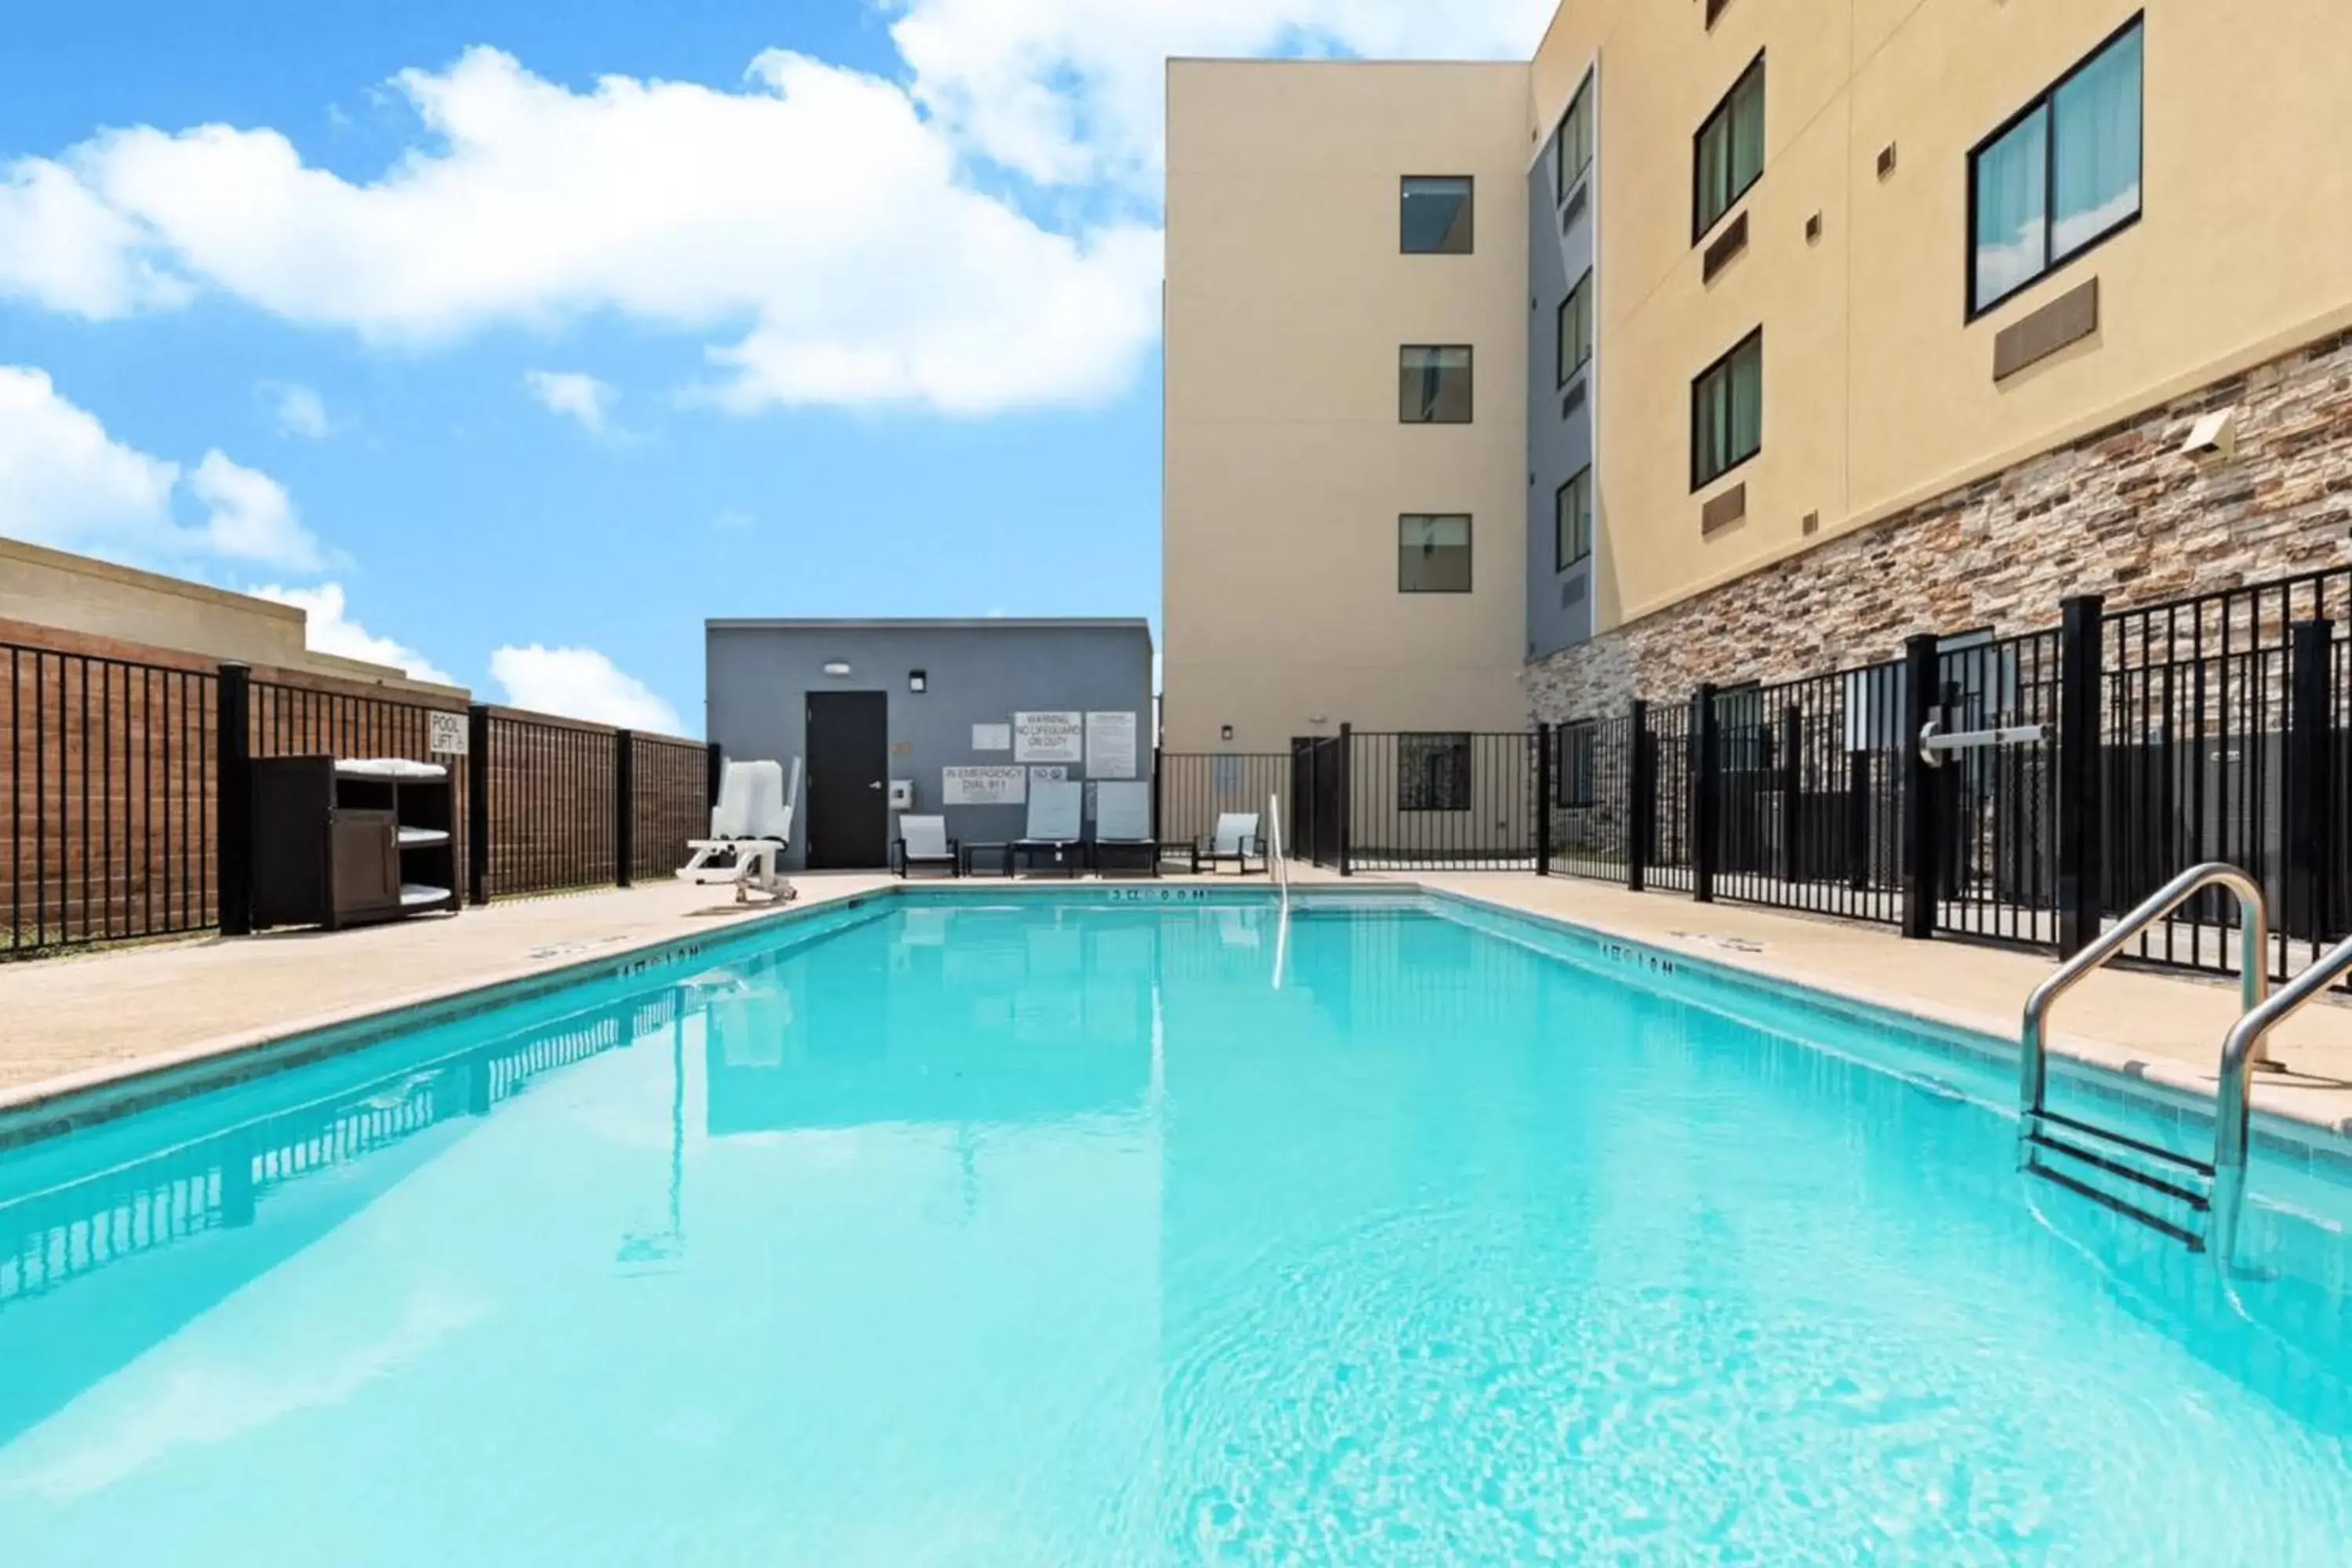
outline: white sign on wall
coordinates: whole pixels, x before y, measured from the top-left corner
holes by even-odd
[[[1097,779],[1132,779],[1137,773],[1137,715],[1132,711],[1087,711],[1085,716],[1085,766],[1089,776]]]
[[[971,750],[977,752],[1007,752],[1013,748],[1013,727],[1009,724],[977,723],[971,727]]]
[[[428,750],[431,754],[462,756],[467,755],[469,735],[467,715],[461,712],[436,711],[428,711]]]
[[[1061,764],[1034,765],[1027,769],[1031,784],[1067,781],[1068,776],[1068,766]]]
[[[1058,711],[1016,712],[1013,718],[1014,758],[1020,763],[1081,763],[1085,761],[1082,712]]]
[[[942,805],[1024,805],[1026,801],[1027,769],[1018,766],[950,766],[942,769]]]

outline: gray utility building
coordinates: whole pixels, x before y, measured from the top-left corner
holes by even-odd
[[[1024,831],[1028,783],[1040,776],[1086,781],[1150,778],[1155,742],[1150,628],[1144,619],[723,619],[706,622],[707,734],[732,760],[805,760],[788,867],[811,869],[882,868],[904,812],[945,816],[949,835],[967,844],[1012,841]]]

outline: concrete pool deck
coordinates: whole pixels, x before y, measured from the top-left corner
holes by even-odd
[[[723,891],[670,883],[495,904],[460,915],[332,933],[287,932],[235,941],[203,939],[0,966],[0,1108],[546,972],[757,918],[767,905],[735,906]],[[2025,996],[2051,968],[2050,957],[1948,941],[1907,943],[1887,931],[1666,894],[1633,894],[1599,883],[1517,873],[1365,874],[1356,886],[1416,885],[1582,926],[1596,931],[2013,1041]],[[2054,1049],[2179,1086],[2210,1088],[2221,1041],[2238,1013],[2233,982],[2112,969],[2094,976],[2063,1003],[2054,1020]],[[2333,1003],[2309,1008],[2273,1036],[2273,1050],[2289,1071],[2259,1079],[2256,1105],[2305,1122],[2352,1132],[2352,1006]],[[892,885],[880,873],[801,875],[799,909]],[[921,883],[985,895],[1003,882]],[[1297,882],[1337,882],[1329,874],[1300,867]],[[1232,888],[1229,876],[1196,880]]]

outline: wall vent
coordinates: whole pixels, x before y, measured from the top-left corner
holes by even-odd
[[[1883,181],[1891,176],[1895,170],[1897,163],[1897,152],[1895,143],[1889,143],[1879,152],[1876,162],[1877,177]]]
[[[1706,0],[1705,12],[1706,27],[1711,29],[1722,13],[1727,9],[1730,0]]]
[[[1746,495],[1744,481],[1703,503],[1701,524],[1703,533],[1713,531],[1739,521],[1745,516]]]
[[[1809,244],[1818,243],[1822,236],[1823,225],[1822,215],[1817,212],[1807,219],[1805,226],[1805,237]]]
[[[1702,282],[1710,281],[1725,267],[1747,247],[1748,237],[1748,215],[1743,210],[1704,251],[1702,266]]]
[[[2099,280],[2095,277],[1998,332],[1995,340],[1993,378],[1997,383],[2098,331],[2099,326]]]
[[[1811,536],[1818,532],[1820,522],[1818,511],[1811,511],[1803,515],[1801,521],[1801,531],[1804,535]]]
[[[1583,603],[1587,595],[1588,581],[1586,576],[1580,574],[1562,584],[1560,595],[1560,606],[1565,609]]]
[[[1568,199],[1561,215],[1561,225],[1563,233],[1582,215],[1586,207],[1590,184],[1589,180],[1579,184]]]

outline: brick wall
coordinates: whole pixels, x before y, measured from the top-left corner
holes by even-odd
[[[2064,595],[2104,593],[2112,610],[2352,562],[2352,332],[2332,338],[1708,592],[1528,668],[1529,719],[1555,721],[1621,711],[1631,697],[1680,700],[1700,681],[1779,680],[1892,658],[1907,635],[1989,629],[2000,636],[2055,626]],[[2235,458],[2203,463],[2178,451],[2198,415],[2234,405],[2239,411]]]

